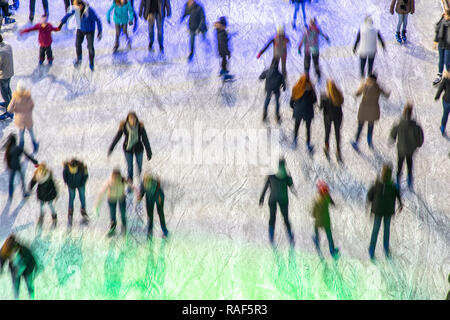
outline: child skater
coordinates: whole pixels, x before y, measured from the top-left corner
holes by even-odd
[[[113,53],[116,53],[119,47],[119,40],[122,31],[125,36],[127,40],[127,50],[131,50],[131,40],[128,34],[128,24],[131,25],[133,24],[134,15],[133,10],[130,3],[126,0],[114,0],[110,8],[107,13],[107,23],[110,24],[111,22],[110,20],[111,12],[114,11],[113,19],[115,24],[115,43],[113,49]]]
[[[227,66],[228,61],[231,57],[231,53],[229,49],[229,37],[228,33],[226,29],[227,25],[226,17],[222,16],[214,25],[216,31],[218,50],[219,56],[222,58],[220,75],[226,80],[233,78],[229,73]]]

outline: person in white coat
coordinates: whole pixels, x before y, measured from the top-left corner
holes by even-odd
[[[378,40],[385,51],[385,45],[382,37],[379,30],[374,27],[372,18],[368,15],[365,19],[364,24],[358,32],[357,37],[353,48],[353,52],[355,55],[359,44],[360,67],[361,71],[361,78],[365,78],[365,66],[368,62],[368,71],[367,76],[372,75],[373,66],[377,50],[377,42]]]

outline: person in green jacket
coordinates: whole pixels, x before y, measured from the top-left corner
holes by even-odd
[[[329,189],[326,183],[320,180],[317,183],[317,187],[319,195],[315,201],[313,207],[312,215],[315,221],[314,229],[315,235],[313,236],[313,240],[316,248],[320,255],[321,255],[319,235],[319,229],[324,229],[327,236],[329,246],[330,254],[336,259],[339,255],[339,249],[333,245],[334,243],[331,230],[331,224],[329,212],[329,208],[330,204],[334,206],[335,204],[329,193]]]
[[[107,13],[107,23],[111,24],[110,16],[112,11],[114,11],[113,20],[114,20],[116,33],[115,42],[113,49],[113,53],[116,53],[119,47],[119,39],[122,31],[127,40],[127,50],[131,49],[131,40],[129,36],[128,37],[127,26],[129,23],[130,27],[133,23],[134,17],[133,8],[128,0],[114,0],[110,8]]]

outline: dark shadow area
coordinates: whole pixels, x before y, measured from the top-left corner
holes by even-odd
[[[125,248],[120,248],[120,246],[115,239],[111,239],[108,252],[104,264],[104,294],[105,298],[112,299],[121,299],[124,295],[121,294],[122,286],[122,280],[124,271],[125,263],[125,254],[126,256]]]
[[[54,261],[54,269],[56,273],[59,287],[63,287],[76,272],[80,272],[83,263],[82,242],[82,238],[73,240],[69,234],[66,238],[59,251],[56,253]]]

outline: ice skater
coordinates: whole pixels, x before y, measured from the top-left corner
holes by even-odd
[[[394,13],[394,9],[398,16],[398,22],[396,32],[396,39],[400,44],[407,41],[407,35],[406,37],[408,18],[408,14],[414,14],[415,10],[415,0],[392,0],[390,10],[391,15],[395,14]],[[402,33],[400,34],[400,29]]]
[[[208,30],[206,22],[206,18],[204,8],[198,3],[194,0],[188,0],[184,8],[184,11],[180,20],[180,25],[185,18],[185,17],[189,15],[189,20],[190,44],[190,53],[188,57],[188,62],[192,61],[194,55],[195,39],[196,35],[201,33],[206,44],[209,48],[210,45],[206,35]]]
[[[276,119],[278,124],[282,123],[281,122],[280,109],[280,101],[279,103],[280,95],[280,87],[284,91],[286,90],[286,86],[285,79],[278,69],[278,61],[273,58],[270,68],[264,71],[259,77],[260,81],[265,79],[265,86],[266,96],[264,104],[264,108],[263,119],[264,123],[267,119],[267,112],[270,101],[273,94],[275,95],[276,109]]]
[[[0,102],[0,106],[7,108],[9,105],[12,98],[12,91],[10,85],[11,79],[14,75],[14,68],[13,51],[11,46],[3,41],[2,35],[0,35],[0,92],[4,102]],[[0,120],[12,119],[14,115],[6,110],[0,116]]]
[[[33,24],[35,13],[36,0],[30,0],[29,15],[29,22]],[[47,16],[49,16],[49,11],[48,0],[42,0],[42,4],[44,9],[44,14]]]
[[[171,17],[171,5],[170,0],[141,0],[139,11],[139,16],[146,20],[148,22],[149,42],[148,50],[153,52],[155,22],[158,30],[157,37],[158,42],[161,55],[164,54],[164,21],[166,17],[169,18]]]
[[[264,52],[268,49],[270,45],[273,45],[273,56],[272,60],[276,60],[278,64],[281,59],[282,71],[283,76],[286,80],[287,74],[286,68],[287,50],[287,46],[290,40],[285,34],[284,26],[280,25],[277,28],[277,32],[276,36],[269,41],[265,46],[257,55],[258,60]]]
[[[390,93],[385,90],[378,84],[376,74],[370,74],[368,78],[363,82],[355,94],[355,97],[363,96],[359,108],[357,117],[358,119],[358,126],[355,139],[352,143],[352,147],[359,153],[359,147],[358,145],[360,136],[365,122],[368,122],[367,141],[369,148],[373,149],[373,144],[372,139],[373,135],[374,123],[380,119],[380,110],[379,99],[381,95],[389,99]]]
[[[442,135],[444,136],[445,134],[446,127],[448,118],[450,111],[450,72],[446,70],[444,72],[444,78],[442,82],[440,84],[437,92],[435,98],[435,102],[436,100],[437,102],[444,91],[444,95],[442,96],[443,110],[443,114],[442,116],[440,130]]]
[[[126,0],[114,0],[106,15],[108,25],[111,24],[111,18],[110,18],[112,11],[114,11],[113,18],[115,26],[115,43],[113,49],[113,53],[116,53],[119,47],[119,40],[122,31],[125,36],[127,41],[127,50],[131,50],[131,39],[128,34],[128,24],[131,25],[133,24],[134,16],[133,10],[130,3]]]
[[[298,11],[300,10],[300,6],[301,6],[303,17],[304,26],[307,27],[305,7],[306,6],[306,2],[311,2],[311,0],[290,0],[290,1],[294,6],[294,13],[292,25],[293,29],[295,30],[297,29],[296,24]]]
[[[444,66],[448,72],[450,69],[450,20],[450,9],[446,9],[440,20],[436,23],[435,29],[434,48],[438,50],[439,56],[438,71],[437,76],[433,82],[433,85],[436,85],[440,83],[442,79],[442,75],[444,70]]]
[[[353,53],[356,54],[359,45],[360,68],[361,78],[365,78],[365,67],[368,63],[368,70],[367,75],[370,76],[373,71],[373,67],[377,51],[377,41],[379,41],[384,50],[386,50],[384,42],[382,37],[380,31],[376,29],[373,25],[373,21],[371,17],[367,16],[364,21],[364,25],[359,29],[357,36],[353,49]]]
[[[86,224],[90,221],[86,211],[86,194],[85,196],[86,185],[88,178],[88,173],[87,166],[82,162],[76,159],[71,160],[63,163],[63,179],[68,188],[69,195],[68,216],[68,224],[70,228],[73,222],[74,200],[76,195],[76,191],[78,191],[80,201],[81,205],[81,209],[82,223]]]
[[[320,246],[319,229],[324,229],[328,240],[330,254],[332,255],[334,259],[338,258],[339,253],[339,249],[335,247],[331,230],[331,224],[329,212],[329,208],[330,204],[334,206],[335,204],[329,193],[329,188],[327,184],[320,180],[317,183],[318,196],[313,205],[312,215],[315,221],[314,228],[314,232],[313,241],[318,252],[322,257]]]
[[[8,0],[0,0],[0,31],[3,23],[3,17],[4,19],[4,23],[7,24],[11,24],[16,22],[16,20],[15,19],[10,17],[12,15],[10,11],[10,7],[9,2]],[[18,1],[16,0],[13,6],[15,6]]]
[[[288,234],[291,247],[294,247],[294,237],[288,217],[288,209],[289,205],[287,188],[290,188],[294,195],[297,195],[294,187],[292,178],[288,173],[285,166],[285,160],[281,159],[279,162],[278,172],[274,175],[270,175],[268,176],[262,193],[259,202],[260,207],[262,207],[264,203],[264,199],[266,191],[270,186],[269,207],[270,211],[269,226],[269,239],[272,246],[274,246],[274,236],[277,205],[279,206],[286,228]]]
[[[110,146],[108,152],[108,158],[123,135],[124,135],[123,149],[127,163],[128,173],[128,182],[132,183],[134,174],[133,165],[133,158],[136,158],[138,173],[140,177],[142,169],[142,164],[144,149],[144,147],[146,152],[148,161],[150,161],[152,157],[152,151],[144,125],[137,117],[136,113],[132,112],[129,112],[126,118],[126,120],[120,123],[119,129]]]
[[[40,47],[39,54],[39,65],[42,65],[46,56],[48,61],[48,65],[51,66],[53,62],[53,54],[51,46],[52,44],[52,39],[51,32],[57,32],[61,30],[59,27],[55,27],[50,23],[48,23],[48,15],[42,15],[41,18],[40,23],[35,25],[32,27],[24,29],[20,31],[20,35],[34,31],[38,31],[39,35],[38,39]]]
[[[225,16],[221,16],[218,21],[214,23],[214,27],[216,30],[217,45],[218,49],[218,53],[221,58],[221,67],[220,76],[222,76],[223,80],[229,80],[233,78],[229,71],[227,67],[228,61],[231,57],[231,52],[229,46],[229,35],[227,29],[227,21]]]
[[[295,120],[294,134],[293,145],[295,149],[297,145],[298,131],[302,120],[305,121],[306,127],[306,145],[309,152],[311,155],[313,153],[314,147],[311,143],[311,124],[314,117],[314,105],[317,101],[317,97],[315,92],[314,87],[308,75],[309,74],[303,74],[292,89],[292,93],[290,101],[290,105],[293,110],[293,117]]]
[[[391,130],[390,137],[392,141],[397,140],[398,163],[397,170],[397,188],[400,189],[400,179],[404,162],[405,158],[406,159],[408,170],[408,187],[412,190],[413,178],[413,158],[415,151],[423,145],[424,139],[423,130],[412,117],[412,113],[413,109],[412,105],[408,103],[404,108],[402,118],[397,125],[396,123]]]
[[[392,167],[386,163],[382,169],[381,177],[369,188],[367,198],[368,204],[371,203],[371,212],[374,216],[374,221],[371,239],[370,241],[369,252],[370,259],[373,261],[375,257],[375,249],[378,235],[382,220],[384,223],[384,233],[383,244],[386,257],[390,257],[389,243],[391,218],[396,213],[395,205],[397,200],[400,205],[398,211],[401,212],[403,207],[399,191],[392,180]]]
[[[18,300],[20,291],[20,284],[22,277],[25,281],[30,299],[34,299],[35,292],[34,285],[34,280],[37,268],[36,260],[31,250],[26,246],[20,243],[16,238],[14,234],[11,234],[5,241],[0,250],[0,272],[2,272],[4,264],[9,260],[9,267],[11,274],[14,293],[14,298]]]

